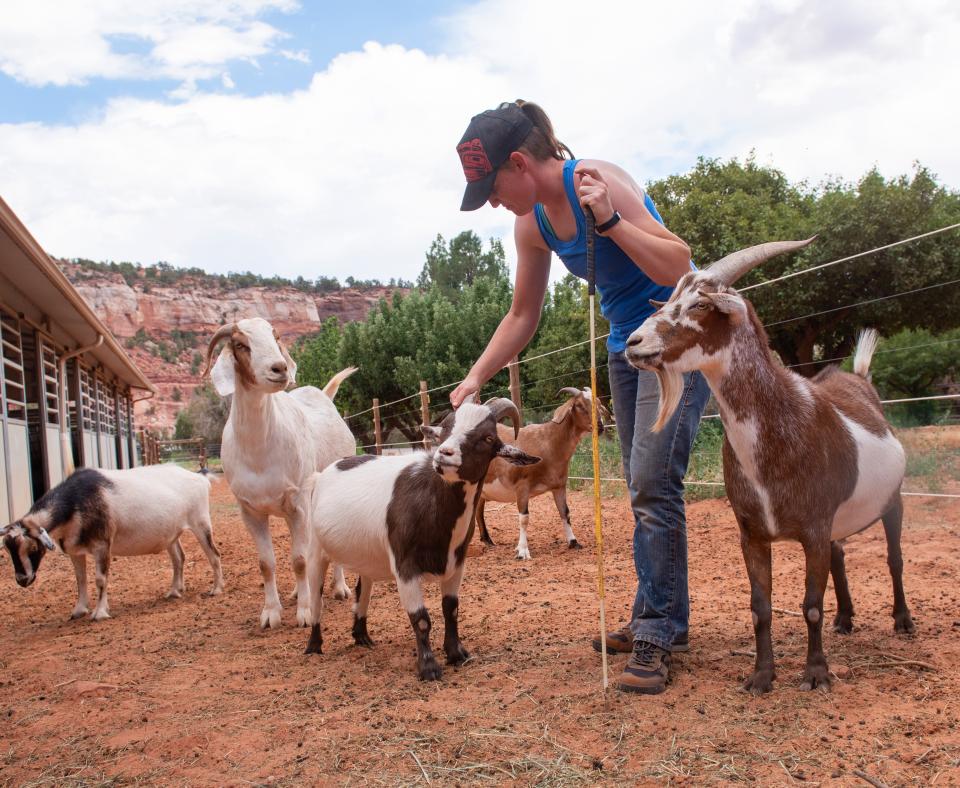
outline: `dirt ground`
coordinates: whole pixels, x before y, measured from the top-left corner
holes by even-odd
[[[0,563],[0,599],[6,616],[0,636],[0,713],[5,724],[0,749],[0,783],[10,785],[189,784],[193,785],[408,784],[696,784],[736,781],[777,784],[867,785],[858,772],[883,785],[960,785],[960,502],[948,499],[908,498],[904,531],[905,584],[918,635],[894,636],[883,530],[878,525],[847,543],[847,564],[857,614],[853,635],[825,634],[827,656],[835,676],[832,693],[798,691],[807,641],[802,618],[780,611],[773,617],[778,676],[773,693],[755,699],[738,688],[752,666],[753,635],[735,522],[726,500],[703,501],[688,506],[692,615],[690,652],[676,659],[675,680],[663,695],[642,698],[602,689],[600,657],[588,645],[598,626],[591,496],[571,494],[572,521],[586,550],[568,551],[549,495],[531,503],[530,562],[515,562],[516,516],[508,506],[487,507],[496,548],[471,548],[461,600],[461,636],[474,658],[436,683],[423,684],[415,678],[412,634],[393,587],[377,587],[369,615],[373,650],[352,645],[350,602],[331,601],[327,608],[323,656],[303,654],[308,631],[297,628],[289,601],[279,631],[261,631],[257,625],[262,599],[256,555],[225,482],[212,492],[215,537],[223,553],[227,593],[215,599],[200,596],[210,583],[209,568],[191,535],[185,535],[187,594],[179,601],[162,601],[170,575],[166,555],[116,559],[110,582],[111,621],[67,620],[76,597],[72,569],[64,556],[47,557],[33,588],[16,588],[6,553]],[[633,589],[629,509],[623,497],[604,500],[608,622],[618,626],[628,609]],[[802,553],[794,543],[774,547],[774,606],[797,611],[802,598]],[[273,521],[283,594],[292,590],[286,527]],[[436,648],[441,641],[439,594],[428,590]],[[611,655],[610,676],[613,685],[626,657]]]

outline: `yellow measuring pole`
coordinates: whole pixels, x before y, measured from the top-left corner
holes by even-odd
[[[602,664],[602,686],[605,691],[608,686],[608,661],[606,643],[605,598],[601,489],[599,455],[598,409],[595,315],[595,220],[592,211],[589,207],[585,207],[584,212],[586,223],[586,253],[589,306],[590,367],[591,375],[592,448],[594,487],[594,517],[600,622],[600,637]]]

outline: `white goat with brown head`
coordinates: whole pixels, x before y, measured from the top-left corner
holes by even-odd
[[[725,431],[723,450],[725,486],[741,531],[741,545],[749,577],[756,644],[756,668],[743,687],[756,694],[771,690],[774,673],[771,633],[771,541],[789,539],[800,541],[806,557],[806,591],[802,607],[808,630],[808,652],[802,690],[831,684],[821,639],[824,593],[829,573],[833,574],[838,606],[833,628],[839,633],[851,632],[853,609],[846,579],[841,541],[882,518],[888,546],[888,563],[893,581],[895,631],[905,633],[915,631],[903,594],[900,538],[903,507],[900,492],[905,466],[904,451],[885,421],[880,401],[868,379],[869,365],[878,339],[875,331],[864,331],[857,345],[852,375],[832,366],[809,380],[783,367],[771,356],[765,331],[750,303],[731,287],[741,276],[771,256],[805,247],[809,241],[768,243],[737,252],[703,270],[683,276],[671,297],[628,339],[626,355],[632,365],[656,372],[662,397],[655,429],[662,428],[678,404],[684,371],[701,370],[718,402]]]
[[[275,557],[268,525],[270,515],[284,517],[291,532],[293,569],[296,579],[297,623],[305,627],[310,621],[306,560],[308,541],[305,508],[300,496],[305,479],[336,460],[355,453],[355,439],[332,402],[341,382],[357,370],[346,368],[331,379],[323,391],[309,385],[288,392],[284,390],[295,382],[296,365],[271,325],[260,317],[222,326],[210,340],[205,376],[210,369],[215,351],[221,342],[227,342],[212,369],[211,378],[220,396],[233,395],[230,413],[223,432],[221,455],[226,478],[239,503],[243,521],[257,545],[266,601],[260,617],[260,627],[279,627],[281,611],[275,576]],[[350,595],[340,566],[335,569],[335,597],[346,598]]]

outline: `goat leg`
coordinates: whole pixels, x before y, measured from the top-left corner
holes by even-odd
[[[179,540],[179,537],[168,545],[167,550],[170,557],[173,570],[173,577],[171,586],[165,596],[166,599],[176,599],[182,597],[185,587],[183,576],[183,570],[185,559],[185,555]]]
[[[408,579],[403,579],[396,574],[397,585],[402,605],[407,612],[415,635],[417,655],[417,672],[420,680],[439,680],[442,674],[442,670],[435,657],[430,645],[431,620],[424,604],[420,576],[415,576]]]
[[[367,612],[372,591],[373,581],[369,578],[358,577],[356,587],[356,601],[354,605],[354,616],[352,634],[356,645],[372,647],[374,643],[367,632]]]
[[[449,580],[441,581],[442,607],[445,627],[444,646],[448,664],[459,665],[466,661],[470,656],[460,640],[458,630],[458,619],[459,589],[463,576],[464,566],[462,562]]]
[[[806,666],[800,689],[806,691],[819,687],[829,689],[831,682],[822,643],[823,611],[823,600],[830,568],[830,544],[828,538],[818,538],[814,536],[802,542],[806,561],[806,589],[803,604],[804,617],[807,623],[808,635],[808,648]],[[815,534],[825,531],[829,533],[830,521],[810,529]]]
[[[94,548],[93,555],[95,567],[95,582],[98,596],[96,606],[91,617],[93,621],[98,621],[110,618],[107,594],[107,587],[111,557],[109,544],[100,544]]]
[[[311,618],[311,631],[305,653],[322,653],[322,630],[323,592],[325,577],[330,561],[319,545],[318,540],[313,539],[308,549],[308,561],[306,573],[310,575],[308,584],[311,594],[309,614]]]
[[[476,521],[480,528],[480,541],[490,546],[494,546],[495,544],[489,534],[484,516],[485,501],[481,496],[477,504],[476,515]]]
[[[756,646],[756,652],[754,672],[743,684],[743,689],[755,695],[763,694],[772,690],[772,683],[775,677],[771,630],[772,614],[771,594],[772,590],[772,560],[770,542],[750,538],[746,529],[741,523],[741,546],[751,587],[751,607]]]
[[[852,620],[854,611],[845,570],[844,550],[841,542],[831,541],[831,565],[830,569],[833,580],[837,603],[837,612],[834,619],[833,626],[834,631],[841,634],[849,634],[853,629]]]
[[[77,619],[82,617],[88,613],[89,609],[89,601],[87,584],[86,561],[85,555],[70,555],[75,571],[76,579],[78,590],[78,600],[71,614],[71,619]]]
[[[556,507],[564,524],[565,536],[569,549],[582,549],[572,529],[570,521],[570,514],[566,496],[566,487],[560,487],[552,491]]]
[[[901,548],[901,536],[903,509],[902,499],[898,490],[891,507],[882,517],[887,544],[887,561],[893,584],[894,600],[893,614],[895,632],[905,634],[912,634],[916,629],[911,617],[905,598],[902,579],[903,569],[903,562]]]
[[[517,504],[519,528],[519,532],[518,543],[516,549],[516,556],[517,560],[529,560],[531,556],[528,545],[527,536],[527,527],[529,518],[528,505],[529,491],[524,487],[518,485],[517,492]]]

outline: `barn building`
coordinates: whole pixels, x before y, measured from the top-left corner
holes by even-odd
[[[0,409],[0,524],[20,518],[39,497],[77,467],[126,468],[138,463],[133,420],[133,400],[154,394],[155,389],[6,203],[0,198]]]

